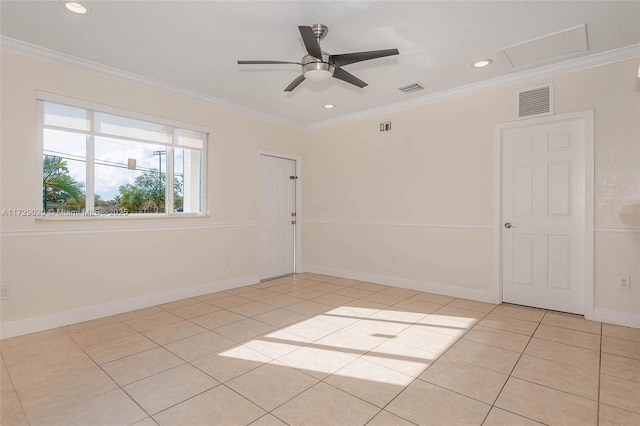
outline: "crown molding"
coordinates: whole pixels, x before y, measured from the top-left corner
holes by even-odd
[[[304,126],[282,117],[247,108],[225,100],[193,91],[171,84],[107,66],[99,63],[83,59],[57,51],[8,37],[0,35],[0,48],[12,52],[81,70],[92,73],[164,92],[168,94],[200,102],[212,106],[249,116],[294,129],[305,131]]]
[[[306,125],[278,116],[247,108],[225,100],[195,92],[184,88],[107,66],[12,38],[0,35],[0,48],[13,52],[82,70],[161,91],[166,93],[263,120],[269,122],[302,131],[307,131],[331,127],[363,119],[422,106],[537,79],[550,77],[569,72],[591,68],[640,56],[640,43],[608,51],[581,57],[542,67],[513,73],[508,75],[439,92],[404,101]]]
[[[508,86],[542,78],[546,78],[570,72],[592,68],[628,59],[640,57],[640,43],[608,51],[564,61],[559,63],[538,68],[513,73],[508,75],[431,94],[417,98],[359,112],[311,124],[303,127],[306,131],[336,126],[363,119],[431,104]]]

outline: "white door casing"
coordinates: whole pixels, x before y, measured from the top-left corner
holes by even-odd
[[[291,177],[296,177],[296,161],[291,159],[277,157],[263,154],[260,158],[260,185],[259,189],[261,254],[260,279],[266,279],[294,273],[295,265],[296,237],[295,233],[296,209],[296,179]]]
[[[592,259],[593,255],[593,218],[592,111],[581,114],[568,114],[502,126],[499,130],[499,148],[501,155],[500,207],[502,300],[506,302],[574,313],[591,315],[593,307]]]

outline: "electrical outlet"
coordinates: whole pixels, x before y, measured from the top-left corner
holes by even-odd
[[[629,290],[630,288],[630,277],[628,276],[624,276],[620,275],[619,277],[618,275],[618,288],[620,289]]]
[[[1,286],[0,289],[0,299],[7,299],[10,297],[9,286]]]

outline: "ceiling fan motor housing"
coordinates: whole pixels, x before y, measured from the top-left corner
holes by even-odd
[[[335,70],[335,66],[330,62],[330,58],[328,54],[322,51],[322,60],[310,55],[307,55],[302,58],[302,74],[306,73],[309,71],[328,71],[333,75]]]

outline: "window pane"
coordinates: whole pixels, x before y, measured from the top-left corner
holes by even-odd
[[[55,130],[43,129],[43,209],[48,212],[78,211],[85,209],[86,167],[86,135]]]
[[[167,129],[164,125],[129,118],[100,112],[95,112],[94,116],[96,132],[109,135],[127,137],[155,142],[170,143],[171,139]]]
[[[175,147],[174,166],[175,187],[174,200],[174,211],[188,213],[202,213],[202,151],[176,148]]]
[[[43,102],[44,116],[44,124],[47,125],[71,129],[81,130],[85,131],[90,130],[90,125],[87,117],[86,110],[69,106],[47,102]]]
[[[176,129],[175,133],[176,135],[176,139],[175,144],[191,148],[204,149],[204,142],[206,135],[201,132],[184,129]]]
[[[189,213],[202,213],[204,209],[203,198],[204,150],[207,136],[206,132],[177,128],[161,119],[142,120],[127,117],[127,111],[107,113],[44,101],[40,101],[43,113],[41,130],[43,134],[43,207],[50,212],[82,212],[86,209],[92,209],[107,215],[126,210],[129,214],[144,213],[172,214]],[[92,179],[89,186],[94,193],[86,193],[88,175]],[[166,199],[168,194],[172,194],[173,203],[168,205]],[[173,182],[167,182],[167,174],[173,174]],[[87,198],[94,200],[93,206],[86,204]],[[92,159],[92,164],[87,163],[87,155]],[[169,163],[174,170],[167,170]],[[168,155],[172,155],[172,161],[168,161]]]
[[[165,213],[166,209],[165,201],[166,197],[166,159],[167,149],[163,146],[109,138],[95,137],[95,168],[94,179],[95,193],[95,209],[110,210],[126,209],[130,213]]]

